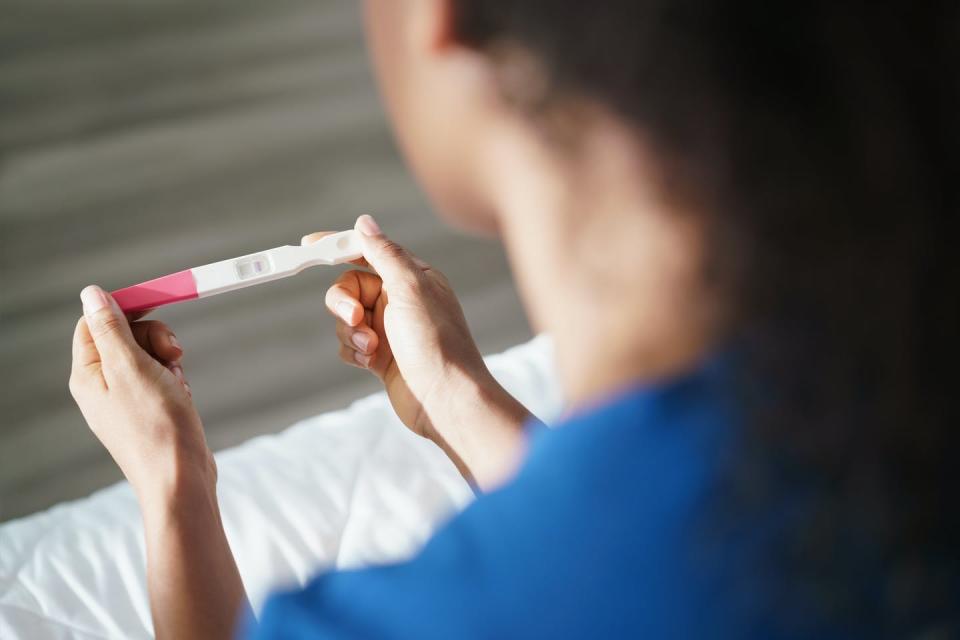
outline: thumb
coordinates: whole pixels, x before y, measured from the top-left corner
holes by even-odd
[[[100,287],[91,285],[83,289],[80,295],[89,332],[99,353],[101,362],[106,368],[124,362],[132,362],[136,360],[141,350],[135,341],[127,319],[112,297]]]
[[[420,271],[415,259],[402,247],[386,237],[373,217],[365,214],[360,216],[356,222],[355,229],[359,232],[364,257],[368,263],[387,284],[409,278]]]

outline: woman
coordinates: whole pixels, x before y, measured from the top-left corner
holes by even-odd
[[[406,564],[319,576],[302,590],[273,596],[244,637],[742,637],[951,635],[958,632],[958,517],[952,493],[957,434],[948,418],[947,380],[937,375],[957,322],[955,296],[947,294],[945,216],[951,194],[944,144],[955,108],[956,68],[939,71],[956,39],[956,11],[929,6],[850,8],[842,2],[779,10],[765,2],[368,0],[366,18],[372,55],[400,145],[438,210],[455,223],[503,239],[532,324],[552,334],[569,412],[559,427],[546,432],[490,377],[472,341],[458,304],[443,276],[389,240],[369,215],[357,220],[367,268],[344,274],[326,293],[345,361],[378,375],[405,425],[438,444],[483,494]],[[163,323],[126,320],[104,291],[88,286],[75,338],[71,389],[90,426],[128,477],[141,504],[147,538],[149,591],[157,636],[164,638],[228,638],[245,607],[245,594],[217,513],[215,468],[179,364],[181,350]]]

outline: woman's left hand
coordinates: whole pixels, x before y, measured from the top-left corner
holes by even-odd
[[[184,378],[180,362],[183,352],[169,328],[159,321],[129,321],[109,294],[92,285],[81,292],[85,316],[78,321],[73,341],[73,361],[69,388],[90,428],[107,449],[131,484],[141,501],[155,491],[175,491],[184,479],[192,484],[198,480],[210,487],[216,485],[215,463],[206,442],[201,422],[193,403],[190,389]]]

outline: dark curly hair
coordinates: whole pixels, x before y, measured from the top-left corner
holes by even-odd
[[[950,162],[957,151],[959,3],[932,2],[868,3],[818,2],[787,4],[754,0],[455,0],[455,29],[464,43],[502,59],[519,50],[540,63],[547,81],[532,110],[581,98],[601,102],[642,133],[659,159],[667,193],[704,218],[712,234],[710,274],[726,283],[735,312],[727,337],[745,357],[741,389],[751,420],[731,488],[744,506],[772,505],[783,498],[776,486],[808,488],[814,504],[798,529],[780,544],[790,594],[818,602],[821,618],[847,623],[878,614],[892,635],[930,631],[957,632],[960,520],[955,457],[960,453],[948,365],[955,332],[960,329],[948,218],[956,213],[958,176]],[[882,567],[884,579],[870,598],[856,592],[857,566],[841,555],[852,544]]]

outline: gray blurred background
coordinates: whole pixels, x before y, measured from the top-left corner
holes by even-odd
[[[348,228],[359,213],[373,212],[389,234],[447,273],[459,293],[475,336],[485,352],[498,350],[530,337],[499,246],[456,235],[436,221],[394,149],[365,56],[358,5],[351,0],[284,0],[205,3],[189,0],[0,0],[0,385],[0,521],[89,493],[122,477],[84,424],[67,391],[71,334],[80,310],[78,291],[89,282],[113,289],[185,268],[292,242],[308,231]],[[332,324],[323,307],[322,294],[336,272],[318,267],[291,279],[160,310],[154,316],[171,324],[186,350],[185,367],[213,449],[221,449],[259,434],[280,430],[303,417],[342,406],[378,387],[368,375],[338,363]]]

